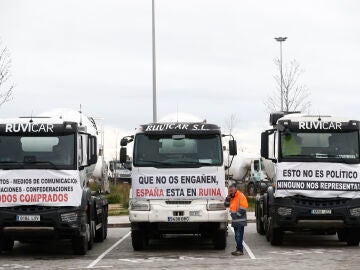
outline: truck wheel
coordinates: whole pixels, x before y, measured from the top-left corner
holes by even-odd
[[[85,255],[88,249],[88,235],[86,232],[85,236],[82,236],[74,237],[72,240],[73,251],[75,255]]]
[[[104,224],[104,239],[108,238],[107,237],[108,231],[108,211],[107,207],[105,208],[106,212]]]
[[[88,217],[88,221],[89,219],[87,226],[89,229],[88,247],[88,250],[91,250],[93,248],[95,235],[95,221],[90,219],[90,217]]]
[[[264,235],[265,233],[264,227],[264,223],[261,219],[261,214],[259,208],[260,208],[258,204],[256,204],[256,225],[257,233],[261,235]]]
[[[360,234],[359,229],[349,229],[347,230],[346,231],[346,239],[347,245],[352,246],[358,246],[360,241]]]
[[[131,232],[132,242],[133,249],[136,251],[140,251],[145,249],[146,245],[146,238],[145,234],[143,230],[136,230]]]
[[[270,233],[269,229],[270,231],[270,225],[269,227],[270,222],[270,218],[267,218],[265,232],[266,239],[269,243],[270,239]]]
[[[72,240],[73,250],[74,254],[79,255],[85,255],[87,251],[91,249],[93,244],[93,237],[91,240],[91,234],[92,236],[91,229],[91,224],[89,215],[87,215],[87,220],[85,225],[86,229],[85,235],[81,235],[73,238]],[[91,244],[91,248],[89,247]]]
[[[220,250],[224,250],[226,248],[227,240],[227,231],[225,230],[217,230],[215,233],[214,238],[213,236],[213,241],[215,249]]]
[[[102,225],[100,229],[98,229],[95,233],[95,241],[98,242],[103,242],[106,237],[107,225],[107,216],[105,211],[106,209],[104,206],[103,211],[101,225]]]
[[[253,196],[257,195],[254,193],[256,193],[255,191],[255,187],[254,183],[249,183],[248,186],[248,194],[249,196]]]
[[[281,229],[273,227],[273,222],[271,218],[269,218],[269,222],[268,229],[266,235],[267,240],[272,244],[270,245],[276,246],[281,245],[283,241],[284,232]]]
[[[0,254],[3,251],[12,251],[12,250],[14,246],[14,240],[6,239],[6,238],[4,239],[0,239]]]
[[[345,242],[346,240],[346,231],[344,229],[340,229],[342,230],[337,231],[337,235],[340,242]]]

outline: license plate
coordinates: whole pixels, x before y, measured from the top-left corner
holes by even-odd
[[[330,209],[312,209],[311,212],[312,215],[323,215],[332,214],[332,210]]]
[[[40,221],[40,215],[17,215],[16,217],[16,221],[23,222],[36,222]]]
[[[168,217],[168,222],[189,222],[189,217],[181,216],[177,216],[173,217]]]

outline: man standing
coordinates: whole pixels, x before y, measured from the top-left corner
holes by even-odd
[[[237,243],[236,251],[230,253],[235,256],[239,256],[244,254],[243,251],[243,242],[244,228],[247,224],[247,219],[246,210],[248,207],[248,203],[245,195],[237,189],[235,184],[231,184],[228,189],[228,195],[224,201],[225,207],[229,207],[232,220],[232,226],[234,229],[235,237],[236,245]]]

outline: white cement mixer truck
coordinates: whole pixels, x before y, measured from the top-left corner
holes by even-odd
[[[220,129],[217,125],[205,123],[159,123],[143,125],[138,128],[135,136],[124,137],[121,141],[120,160],[123,163],[127,162],[126,145],[134,140],[132,167],[132,191],[129,209],[129,217],[131,222],[132,242],[134,250],[140,250],[145,249],[149,239],[159,237],[168,234],[200,234],[204,238],[211,238],[216,249],[224,249],[226,245],[228,215],[224,205],[224,198],[227,194],[225,183],[225,173],[222,143],[222,135]],[[229,146],[230,155],[236,155],[236,141],[230,139]]]
[[[103,241],[107,235],[107,216],[108,204],[101,192],[92,192],[88,186],[90,178],[101,179],[101,175],[94,175],[95,167],[98,161],[98,131],[94,120],[78,112],[64,109],[49,111],[36,117],[23,117],[0,120],[0,251],[11,251],[14,245],[14,240],[27,241],[34,241],[48,239],[72,239],[74,254],[85,254],[87,250],[92,248],[94,241]]]

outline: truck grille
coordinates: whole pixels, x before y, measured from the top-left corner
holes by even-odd
[[[32,213],[46,211],[57,209],[60,207],[43,206],[39,206],[33,205],[35,206],[20,206],[10,207],[2,208],[5,210],[17,212],[28,213]]]
[[[342,206],[346,205],[349,200],[350,199],[344,198],[325,198],[327,199],[321,198],[312,198],[300,196],[296,196],[291,198],[293,202],[297,205],[302,206],[309,206],[314,207],[312,206],[321,207],[331,207]]]
[[[167,204],[175,205],[177,204],[186,205],[191,204],[191,201],[183,200],[175,201],[173,200],[169,201],[169,200],[164,202]]]

